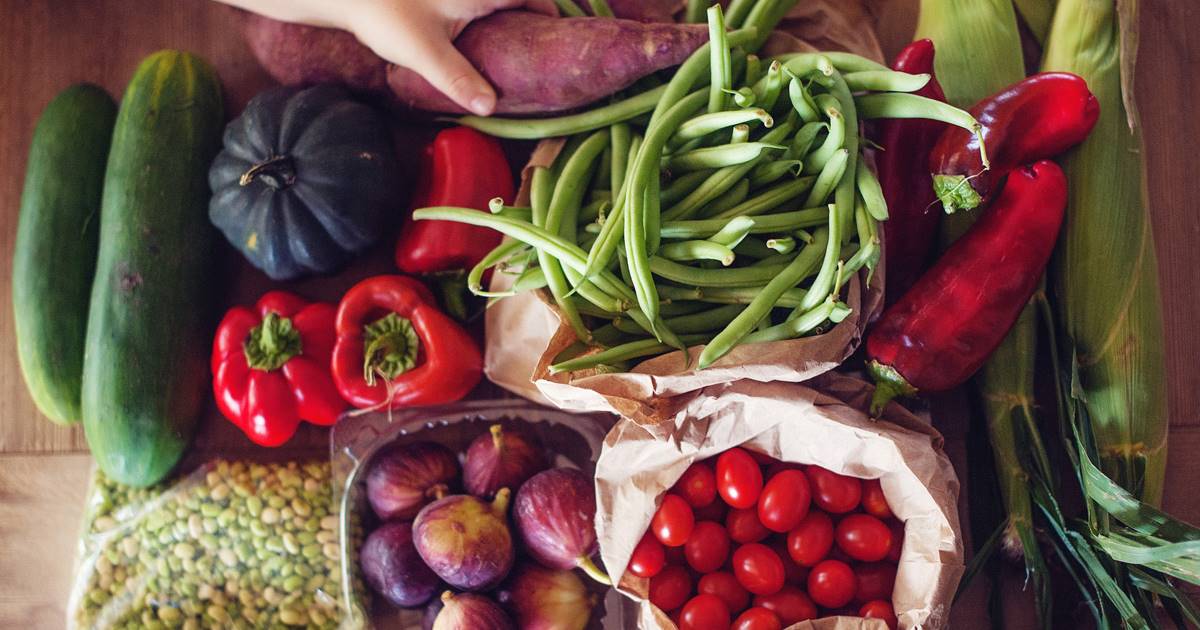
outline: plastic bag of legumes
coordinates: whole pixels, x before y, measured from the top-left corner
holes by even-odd
[[[342,622],[337,599],[341,593],[336,511],[333,507],[329,463],[320,461],[264,464],[215,460],[174,481],[147,489],[135,489],[110,481],[98,470],[94,473],[76,573],[68,607],[68,628],[251,628],[297,626],[335,629]]]
[[[623,571],[664,496],[691,464],[715,457],[735,446],[783,462],[817,466],[845,476],[878,480],[891,511],[903,524],[903,543],[891,601],[901,629],[947,627],[952,597],[963,572],[963,550],[956,505],[959,484],[950,463],[941,449],[941,437],[931,427],[896,404],[889,406],[882,420],[872,420],[864,413],[871,387],[858,379],[831,373],[804,384],[743,382],[705,389],[674,416],[655,426],[623,420],[609,433],[597,465],[597,528],[603,562],[621,591],[640,602],[640,628],[665,630],[675,628],[666,613],[647,601],[649,581]],[[825,618],[798,623],[791,628],[849,630],[857,628],[886,629],[882,622],[837,615],[821,610]],[[806,591],[804,582],[793,585]]]

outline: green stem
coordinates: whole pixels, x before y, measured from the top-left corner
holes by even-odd
[[[282,317],[273,312],[269,312],[258,326],[252,329],[242,345],[249,368],[264,371],[274,371],[302,352],[301,334],[294,327],[291,319]]]
[[[364,378],[368,385],[374,385],[377,376],[391,381],[416,365],[420,347],[420,341],[411,322],[395,313],[390,313],[384,317],[364,327]]]

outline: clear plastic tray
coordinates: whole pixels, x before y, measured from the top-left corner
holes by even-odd
[[[371,525],[374,517],[365,508],[364,475],[371,458],[382,447],[397,442],[432,440],[461,453],[476,436],[487,431],[488,426],[502,420],[515,421],[539,437],[552,456],[552,465],[576,467],[592,475],[605,435],[617,418],[606,414],[574,414],[544,407],[519,399],[469,401],[452,405],[347,416],[336,425],[331,435],[331,458],[335,505],[339,506],[341,541],[347,541],[357,513],[364,524]],[[371,596],[369,603],[348,587],[342,594],[342,604],[345,609],[343,628],[420,628],[423,611],[399,609]],[[588,580],[602,598],[592,617],[591,629],[619,630],[636,627],[637,605],[614,589],[602,587]],[[342,584],[354,584],[357,572],[357,549],[342,543]]]

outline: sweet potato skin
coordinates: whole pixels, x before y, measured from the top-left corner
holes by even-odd
[[[555,18],[515,11],[505,11],[475,22],[460,35],[454,44],[498,91],[497,113],[526,114],[553,112],[580,107],[624,88],[648,74],[680,63],[708,39],[706,26],[639,22],[621,19],[575,18]],[[433,111],[458,113],[463,111],[414,72],[397,66],[388,69],[388,84],[399,99],[411,107]]]
[[[245,36],[251,50],[260,63],[274,79],[285,85],[308,85],[320,83],[339,83],[356,92],[381,93],[387,90],[387,63],[358,41],[353,34],[339,30],[283,22],[246,12]]]

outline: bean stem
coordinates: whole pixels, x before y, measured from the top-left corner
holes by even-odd
[[[726,268],[735,261],[735,254],[729,247],[707,240],[689,240],[669,243],[661,247],[658,255],[671,261],[684,261],[711,260],[719,262]]]
[[[516,291],[495,292],[485,291],[482,286],[482,279],[487,269],[495,266],[514,255],[519,251],[527,248],[526,244],[515,240],[511,240],[500,244],[483,257],[467,274],[467,288],[475,295],[483,297],[505,297],[514,295]]]
[[[774,125],[773,119],[767,111],[761,108],[742,109],[703,114],[686,121],[680,125],[671,141],[676,147],[686,141],[702,138],[719,130],[754,121],[758,121],[768,128]]]

